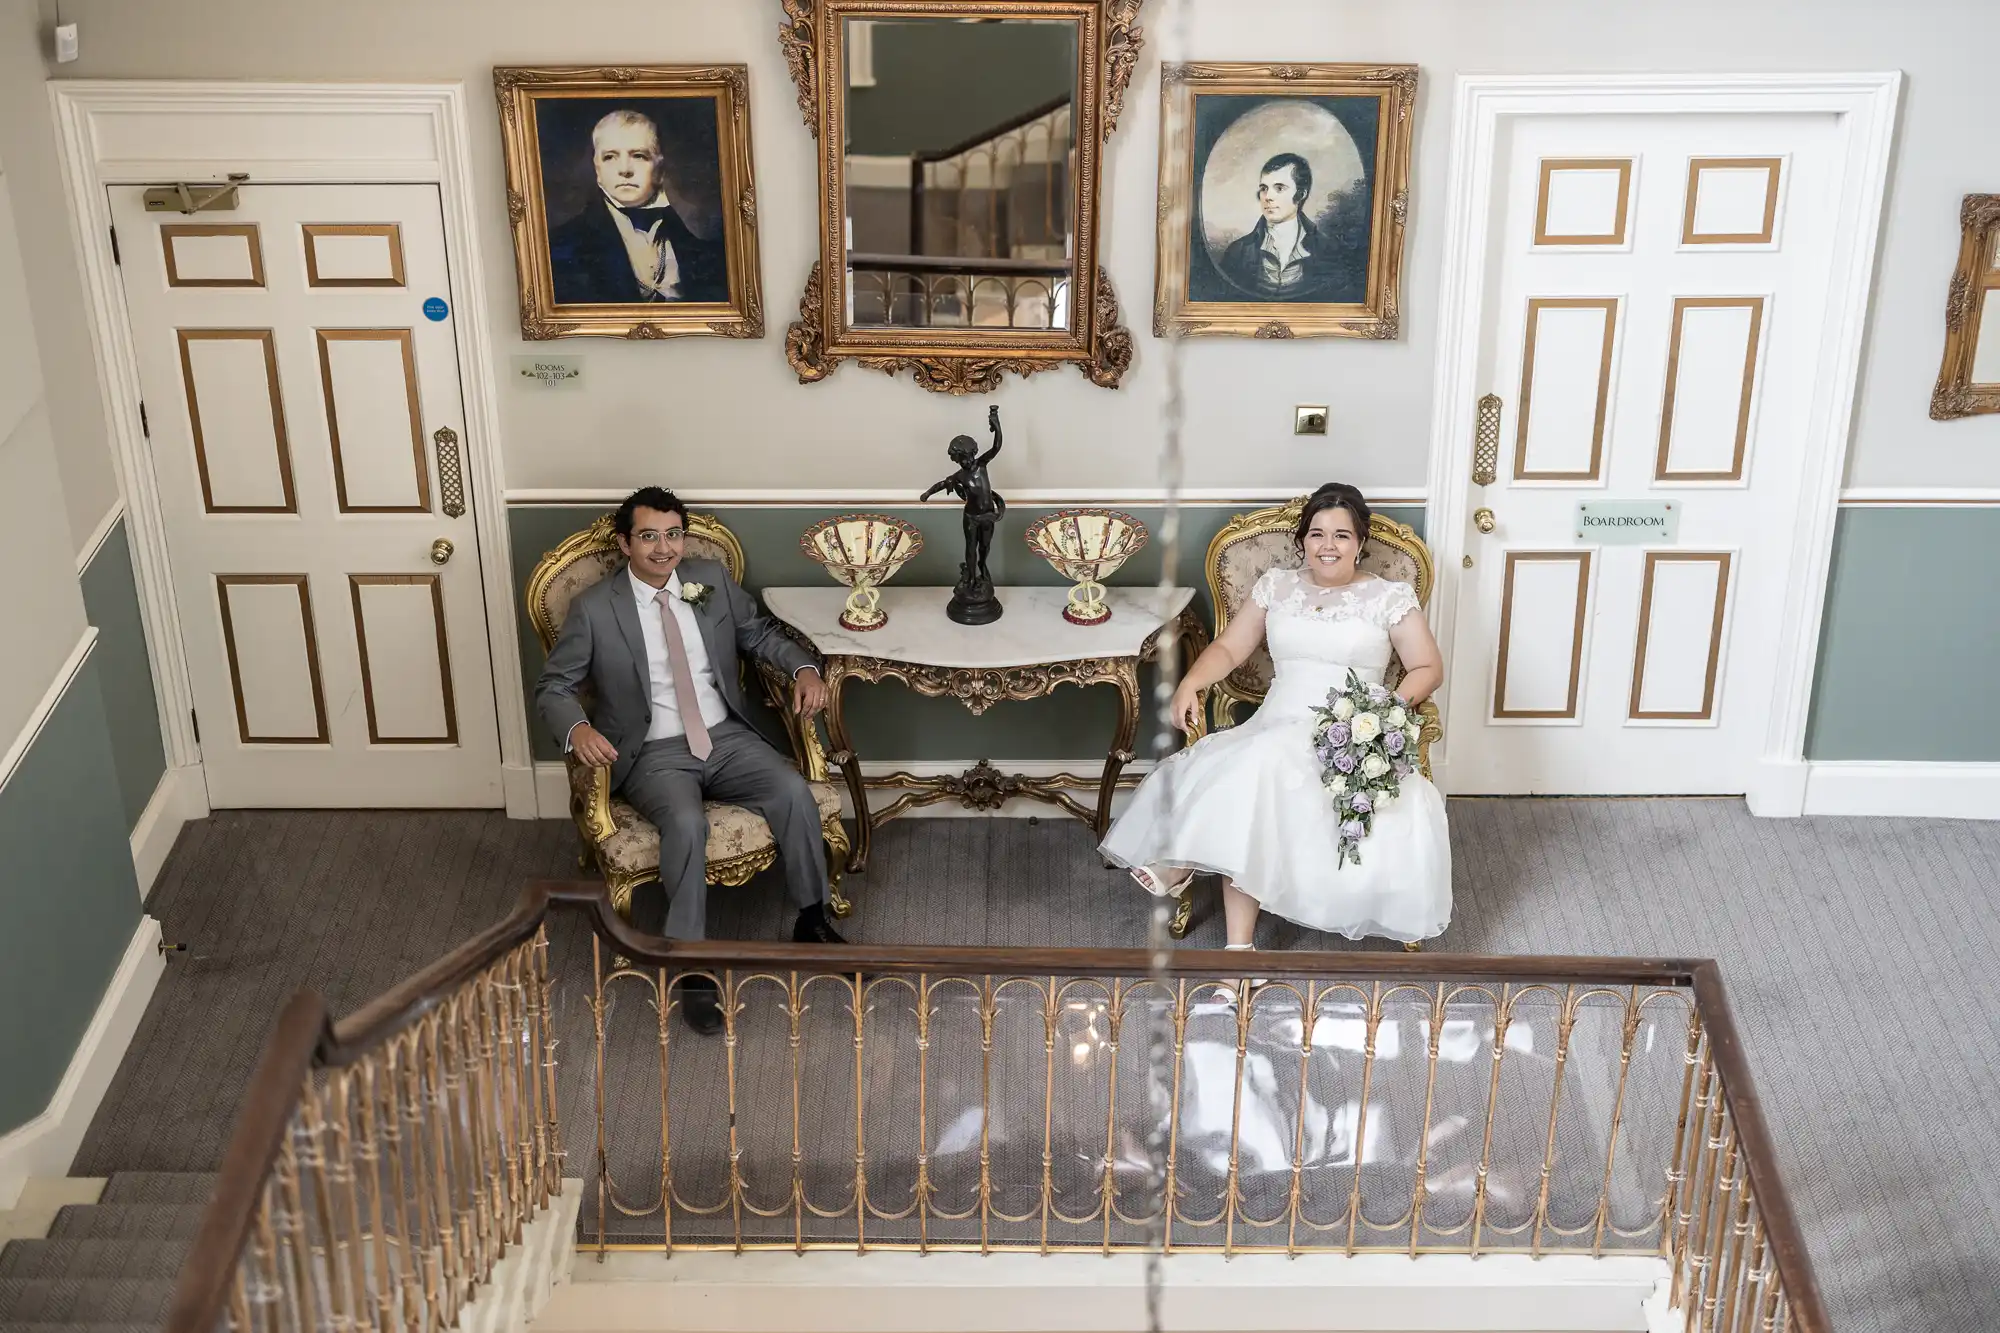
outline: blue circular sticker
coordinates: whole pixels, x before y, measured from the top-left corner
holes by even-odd
[[[442,298],[434,296],[425,300],[423,307],[423,312],[431,321],[443,321],[449,315],[449,308],[447,304]]]

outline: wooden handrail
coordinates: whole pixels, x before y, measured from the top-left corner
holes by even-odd
[[[542,880],[529,882],[509,915],[336,1024],[318,993],[301,989],[286,1005],[249,1085],[189,1259],[180,1276],[166,1325],[168,1333],[213,1333],[270,1172],[277,1161],[303,1084],[313,1069],[351,1065],[436,1009],[467,981],[538,933],[554,904],[583,912],[592,931],[633,962],[684,970],[776,969],[830,973],[1151,976],[1158,972],[1150,950],[1131,948],[1000,948],[984,946],[812,945],[782,942],[676,941],[638,932],[616,913],[601,881]],[[1802,1333],[1830,1333],[1831,1327],[1815,1283],[1805,1242],[1779,1174],[1772,1140],[1716,962],[1705,959],[1285,951],[1259,954],[1256,971],[1269,979],[1351,977],[1689,987],[1717,1072],[1793,1322]],[[1245,969],[1240,955],[1218,950],[1176,950],[1167,961],[1165,974],[1179,978],[1237,978]]]

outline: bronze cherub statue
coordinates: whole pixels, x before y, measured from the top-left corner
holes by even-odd
[[[997,404],[989,407],[988,424],[994,438],[990,449],[980,456],[976,441],[962,434],[952,439],[947,453],[958,469],[923,492],[919,501],[927,501],[941,490],[964,500],[963,525],[965,556],[946,613],[955,622],[968,625],[988,624],[1000,618],[1004,610],[994,593],[988,562],[995,525],[1007,510],[1004,499],[993,490],[986,468],[1002,449],[1002,435]]]

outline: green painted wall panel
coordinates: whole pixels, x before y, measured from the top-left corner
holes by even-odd
[[[868,759],[902,762],[981,757],[1012,760],[1076,758],[1084,766],[1101,763],[1115,724],[1117,695],[1110,687],[1064,688],[1046,700],[1000,704],[976,718],[954,701],[922,698],[895,683],[853,686],[846,707],[856,749]],[[713,511],[743,540],[749,588],[830,583],[825,571],[801,551],[798,538],[812,523],[839,511],[830,507],[724,506]],[[956,507],[908,506],[886,510],[916,524],[924,534],[925,548],[895,576],[896,583],[948,585],[954,581],[963,544]],[[514,506],[509,512],[513,566],[522,589],[540,556],[605,511],[598,506]],[[1058,585],[1066,582],[1020,538],[1030,520],[1059,507],[1024,505],[1011,507],[994,544],[990,565],[1001,585]],[[1234,515],[1255,506],[1204,506],[1183,510],[1179,580],[1204,589],[1203,563],[1209,541]],[[1155,541],[1109,580],[1114,584],[1150,584],[1159,580],[1162,558],[1160,507],[1132,506],[1131,511],[1152,529]],[[526,620],[524,598],[517,612],[524,674],[523,701],[529,700],[545,655]],[[536,759],[557,759],[559,750],[531,712],[530,729]],[[1383,513],[1423,531],[1422,508],[1392,508]],[[1150,754],[1151,724],[1141,734],[1138,753]]]
[[[139,921],[140,901],[121,807],[105,795],[115,784],[112,740],[103,700],[104,682],[93,651],[0,795],[0,1015],[0,1134],[24,1124],[47,1107]]]
[[[2000,678],[1991,667],[2000,654],[2000,583],[1982,574],[2000,540],[2000,509],[1854,506],[1841,510],[1837,525],[1805,753],[1808,760],[2000,761]],[[1912,690],[1941,687],[1934,699],[1913,700]]]
[[[79,580],[88,618],[100,633],[93,655],[101,683],[119,792],[128,834],[136,826],[165,771],[164,751],[126,527],[121,517]]]

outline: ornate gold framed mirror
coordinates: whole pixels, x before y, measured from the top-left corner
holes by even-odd
[[[1967,194],[1962,201],[1960,219],[1962,236],[1960,253],[1948,291],[1943,361],[1928,415],[1939,421],[2000,411],[2000,194]]]
[[[820,251],[786,340],[786,356],[802,382],[822,380],[846,359],[893,374],[908,368],[926,389],[957,394],[990,392],[1008,371],[1023,375],[1073,363],[1094,383],[1115,389],[1131,360],[1132,341],[1097,253],[1100,151],[1118,122],[1141,40],[1135,21],[1144,0],[780,0],[786,17],[779,33],[807,126],[819,140]]]

